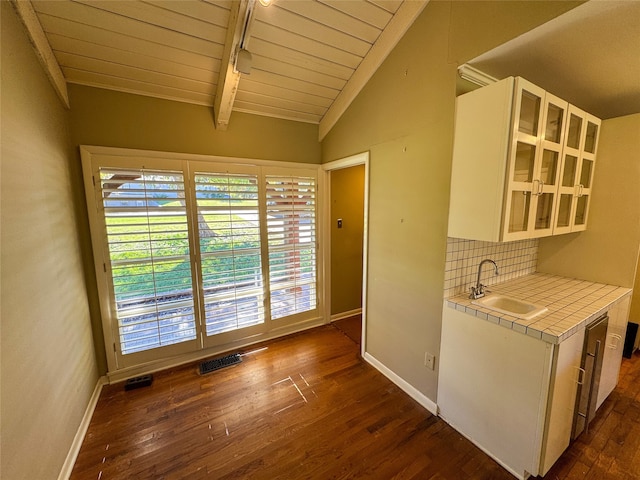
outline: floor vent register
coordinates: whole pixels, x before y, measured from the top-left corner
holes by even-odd
[[[242,360],[240,354],[232,354],[224,357],[204,361],[200,364],[199,369],[201,375],[215,371],[225,367],[231,366],[240,363]]]

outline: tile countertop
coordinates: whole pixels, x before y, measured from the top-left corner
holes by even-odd
[[[559,343],[606,312],[615,304],[631,293],[632,289],[540,273],[535,273],[512,280],[486,287],[487,293],[495,293],[547,307],[548,311],[528,321],[472,304],[468,293],[446,298],[446,306],[456,309],[553,344]]]

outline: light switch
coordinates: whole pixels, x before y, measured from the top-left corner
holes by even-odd
[[[343,225],[343,221],[340,217],[340,219],[337,219],[337,228],[340,229],[341,229]]]

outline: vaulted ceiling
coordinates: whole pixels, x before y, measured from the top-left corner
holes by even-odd
[[[226,129],[232,110],[318,124],[321,138],[328,132],[425,6],[426,0],[272,0],[270,6],[262,6],[263,0],[73,0],[14,0],[14,4],[52,75],[61,76],[55,81],[65,96],[67,82],[215,107],[216,128]],[[236,68],[237,51],[241,48],[251,53],[250,73],[239,73]]]

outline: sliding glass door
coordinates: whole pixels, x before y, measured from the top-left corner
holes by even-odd
[[[104,321],[109,326],[118,369],[255,337],[284,325],[319,316],[318,298],[316,210],[317,170],[311,169],[266,167],[195,161],[177,161],[113,157],[92,157],[91,168],[94,206],[96,214],[91,223],[96,262]]]

